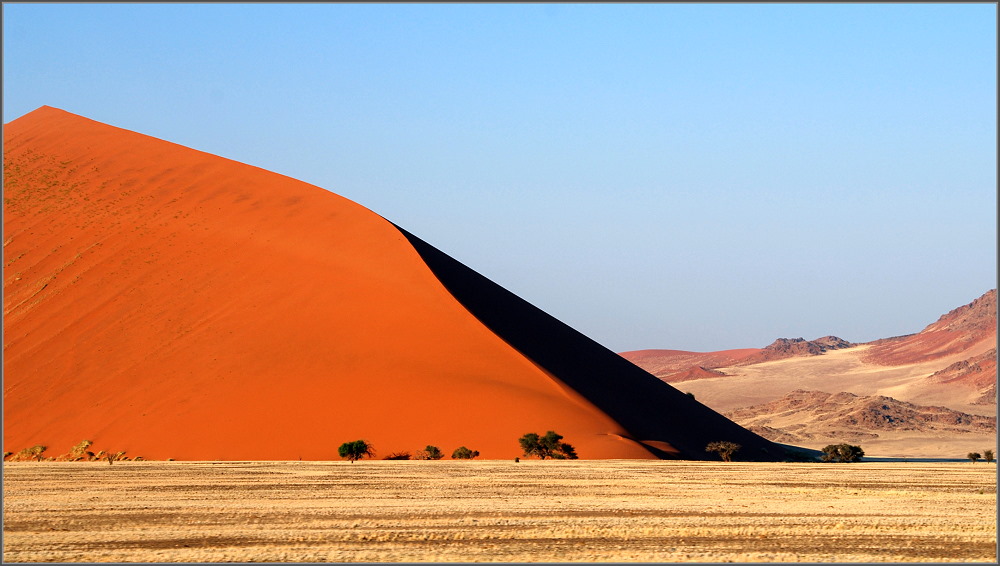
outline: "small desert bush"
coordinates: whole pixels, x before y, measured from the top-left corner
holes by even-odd
[[[414,455],[414,459],[419,460],[437,460],[442,459],[444,455],[438,447],[431,445],[427,445],[423,450],[419,451]]]
[[[567,443],[560,442],[564,437],[553,431],[548,431],[544,436],[540,436],[536,433],[528,433],[524,435],[519,439],[519,443],[526,457],[534,455],[543,460],[547,458],[560,459],[577,459],[578,457],[573,446]]]
[[[824,462],[841,462],[848,463],[860,461],[864,454],[863,449],[859,446],[842,443],[843,444],[828,445],[822,449],[823,455],[820,459]]]
[[[967,454],[967,457],[972,463],[976,463],[982,456],[980,453],[976,452],[971,452]]]
[[[128,461],[130,458],[127,457],[125,451],[118,451],[120,452],[112,453],[108,452],[105,456],[109,463],[109,465],[116,461]]]
[[[404,452],[399,452],[393,453],[383,458],[383,460],[410,460],[412,455],[408,452],[402,451]]]
[[[480,455],[478,451],[471,450],[465,446],[461,446],[453,451],[451,458],[454,459],[473,459]]]
[[[714,452],[719,454],[720,458],[725,462],[730,462],[733,454],[743,447],[739,444],[728,441],[716,441],[710,443],[706,446],[705,451],[710,453]]]
[[[983,452],[983,458],[989,463],[993,462],[995,458],[994,451],[990,449],[985,449]]]

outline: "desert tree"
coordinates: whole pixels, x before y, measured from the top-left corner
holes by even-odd
[[[374,457],[375,453],[374,447],[370,444],[363,440],[354,440],[356,441],[345,442],[338,448],[338,452],[341,457],[347,459],[352,463],[357,460],[367,457]]]
[[[422,450],[417,452],[414,459],[421,460],[437,460],[442,459],[444,455],[438,447],[432,445],[428,445]]]
[[[521,447],[525,456],[538,455],[544,460],[545,455],[539,454],[540,450],[540,436],[536,433],[525,433],[519,440],[520,447]]]
[[[558,450],[554,451],[552,457],[558,459],[568,459],[572,460],[579,459],[573,446],[567,443],[558,443]]]
[[[980,453],[976,452],[971,452],[967,454],[967,457],[973,464],[977,462],[982,456]]]
[[[728,441],[717,441],[709,443],[704,450],[710,453],[714,452],[719,454],[720,458],[725,462],[730,462],[732,458],[732,455],[743,447],[739,444]]]
[[[540,436],[536,433],[528,433],[522,436],[519,440],[520,445],[526,457],[536,456],[543,460],[547,458],[560,459],[578,459],[575,449],[572,445],[562,442],[563,436],[553,431],[548,431],[544,436]]]
[[[991,449],[985,449],[983,452],[983,458],[989,463],[993,462],[995,458],[994,451]]]
[[[857,462],[864,456],[864,450],[859,446],[842,443],[834,445],[828,445],[822,449],[823,455],[820,459],[824,462],[842,462],[846,463]]]
[[[471,450],[465,446],[461,446],[453,451],[451,458],[454,459],[473,459],[479,456],[479,451]]]

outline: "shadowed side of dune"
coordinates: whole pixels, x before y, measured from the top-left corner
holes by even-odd
[[[633,439],[642,443],[660,458],[704,459],[716,457],[705,452],[708,442],[724,440],[738,443],[743,447],[737,455],[740,460],[765,461],[780,460],[786,458],[786,447],[771,442],[743,428],[636,366],[611,351],[398,226],[396,226],[411,243],[449,292],[487,327],[512,347],[581,395],[621,425]]]

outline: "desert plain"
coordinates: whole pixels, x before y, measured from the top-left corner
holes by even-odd
[[[490,562],[996,562],[996,464],[961,462],[762,463],[634,460],[578,460],[370,461],[190,462],[4,462],[4,562]]]

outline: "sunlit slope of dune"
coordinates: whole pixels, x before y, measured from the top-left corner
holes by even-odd
[[[437,445],[447,453],[463,444],[491,459],[519,456],[518,437],[527,432],[559,431],[583,458],[708,457],[680,430],[622,424],[637,419],[601,406],[603,397],[621,397],[615,375],[581,393],[559,369],[545,366],[487,327],[447,289],[404,233],[373,212],[325,190],[274,173],[45,107],[4,126],[4,441],[7,451],[44,443],[55,456],[85,438],[104,448],[152,458],[201,459],[331,459],[342,442],[362,437],[374,444],[379,455]],[[690,429],[741,430],[719,416],[705,423],[689,422]],[[649,448],[628,439],[651,441]]]

